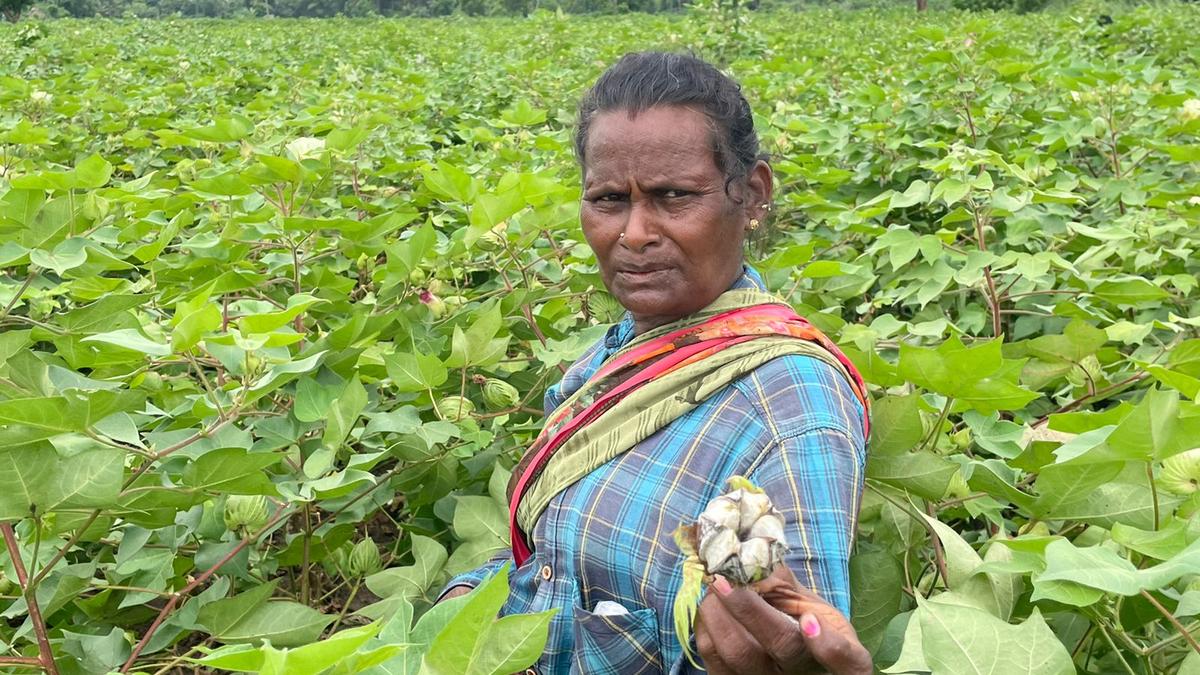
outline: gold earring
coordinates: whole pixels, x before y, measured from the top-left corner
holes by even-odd
[[[760,224],[758,219],[751,218],[749,222],[749,229],[752,231],[756,230]]]

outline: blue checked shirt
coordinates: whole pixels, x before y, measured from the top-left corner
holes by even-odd
[[[743,474],[762,487],[785,517],[789,564],[799,580],[849,616],[848,561],[863,482],[865,455],[861,405],[843,376],[830,365],[809,356],[786,356],[770,361],[714,395],[688,413],[563,491],[552,501],[533,529],[534,556],[510,575],[511,592],[501,614],[537,612],[557,607],[549,632],[549,641],[534,671],[544,675],[620,675],[695,672],[684,658],[673,629],[672,606],[681,582],[681,555],[671,536],[678,524],[695,520],[709,501],[724,492],[727,477]],[[568,369],[560,383],[545,394],[546,411],[556,408],[635,334],[628,315]],[[476,585],[511,559],[509,554],[453,579],[447,587]],[[600,601],[615,601],[629,611],[623,614],[592,613]],[[759,275],[749,268],[733,287],[764,287]]]

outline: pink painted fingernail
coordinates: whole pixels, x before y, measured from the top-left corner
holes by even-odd
[[[718,575],[713,578],[712,586],[715,588],[719,595],[724,596],[730,593],[732,590],[730,583],[722,576]]]
[[[814,638],[820,635],[821,629],[820,625],[816,618],[811,614],[803,614],[800,620],[800,625],[803,632],[808,638]]]

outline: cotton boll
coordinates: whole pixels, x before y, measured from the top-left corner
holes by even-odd
[[[741,543],[738,548],[738,557],[741,563],[745,577],[742,581],[746,583],[764,579],[773,567],[772,544],[765,539],[751,539]]]
[[[759,518],[752,526],[749,533],[749,539],[763,539],[773,542],[784,542],[784,524],[782,516],[777,513],[769,513]]]
[[[768,513],[772,507],[769,497],[764,493],[756,493],[744,491],[740,503],[740,521],[738,529],[740,534],[744,536],[759,518]]]
[[[717,573],[721,569],[728,559],[738,554],[739,550],[739,542],[734,530],[721,528],[714,530],[701,540],[698,553],[710,572]]]
[[[701,522],[706,522],[714,527],[735,530],[739,528],[740,514],[740,508],[738,502],[729,495],[725,495],[713,499],[701,515]]]

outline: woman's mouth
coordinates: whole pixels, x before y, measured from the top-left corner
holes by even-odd
[[[647,267],[629,268],[618,270],[617,274],[625,280],[635,282],[645,282],[652,281],[672,268],[665,266],[651,267]]]

